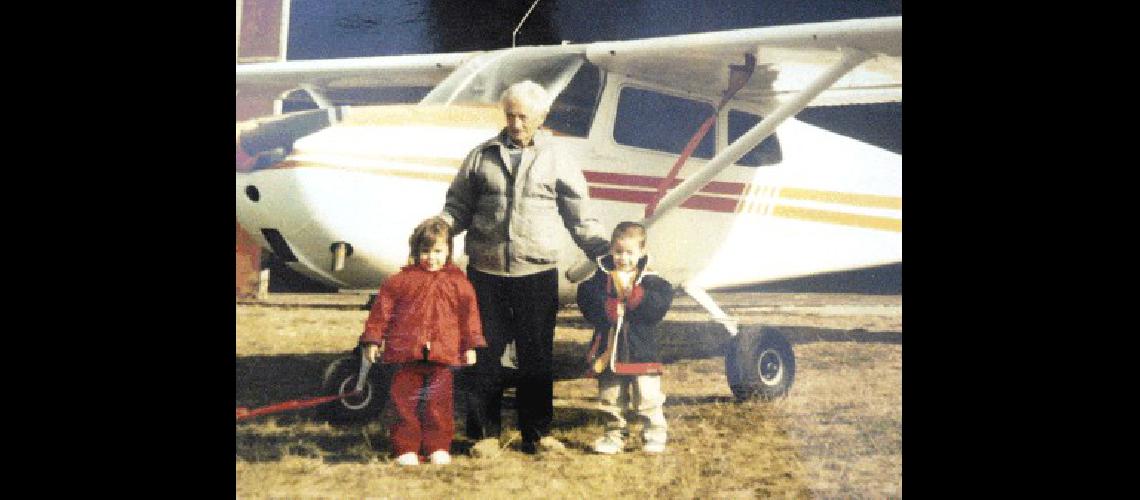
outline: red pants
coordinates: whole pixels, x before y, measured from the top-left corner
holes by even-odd
[[[409,452],[420,454],[422,443],[423,455],[428,455],[437,450],[449,451],[454,432],[453,409],[453,375],[447,366],[433,363],[414,362],[402,364],[392,377],[390,392],[390,397],[396,416],[390,428],[390,437],[397,456]],[[422,413],[418,409],[421,400],[423,404]]]

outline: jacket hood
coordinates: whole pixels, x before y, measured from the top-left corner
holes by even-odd
[[[449,261],[439,270],[439,272],[456,273],[462,274],[462,271],[453,262]],[[413,271],[432,272],[417,264],[407,264],[400,269],[403,271]]]

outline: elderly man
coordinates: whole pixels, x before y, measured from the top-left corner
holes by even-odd
[[[548,133],[536,133],[545,120],[551,101],[544,88],[530,80],[511,85],[500,97],[507,124],[499,134],[471,150],[449,188],[441,216],[450,223],[456,235],[466,230],[465,251],[469,258],[467,274],[475,289],[488,347],[478,350],[476,365],[466,370],[462,390],[467,396],[466,436],[478,441],[472,451],[475,456],[498,454],[501,429],[500,359],[506,344],[515,341],[520,379],[517,392],[518,421],[522,437],[522,452],[563,451],[564,445],[548,434],[553,414],[552,348],[558,303],[557,246],[558,224],[566,227],[575,243],[592,259],[608,251],[608,238],[596,219],[589,217],[587,185],[582,171],[556,148]]]

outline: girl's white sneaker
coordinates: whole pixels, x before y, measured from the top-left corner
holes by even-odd
[[[446,465],[451,463],[451,457],[448,451],[444,450],[438,450],[433,452],[430,456],[430,460],[432,464],[441,465]]]
[[[405,466],[412,465],[419,465],[419,458],[417,454],[413,452],[409,452],[399,456],[396,460],[396,464]]]

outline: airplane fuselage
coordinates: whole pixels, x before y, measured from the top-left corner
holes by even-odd
[[[500,131],[503,113],[493,106],[398,105],[348,108],[344,121],[296,141],[285,160],[258,171],[237,174],[237,220],[251,235],[301,273],[341,289],[373,289],[407,262],[407,236],[418,222],[441,211],[448,186],[468,151]],[[648,248],[657,271],[670,282],[708,288],[751,284],[823,272],[853,269],[901,261],[901,156],[790,118],[776,130],[782,158],[770,165],[730,166],[680,207],[655,222],[649,232]],[[577,162],[588,180],[593,209],[605,228],[624,220],[640,220],[659,183],[677,158],[677,154],[621,144],[614,140],[616,92],[603,94],[586,138],[554,134],[564,153]],[[586,259],[563,232],[559,267],[565,270]],[[336,243],[346,243],[349,252],[340,269],[334,269]],[[681,180],[708,160],[692,157],[678,174]],[[575,285],[561,277],[560,298],[572,302]],[[722,124],[714,132],[719,151],[728,140]],[[464,267],[462,235],[456,239],[456,263]]]

